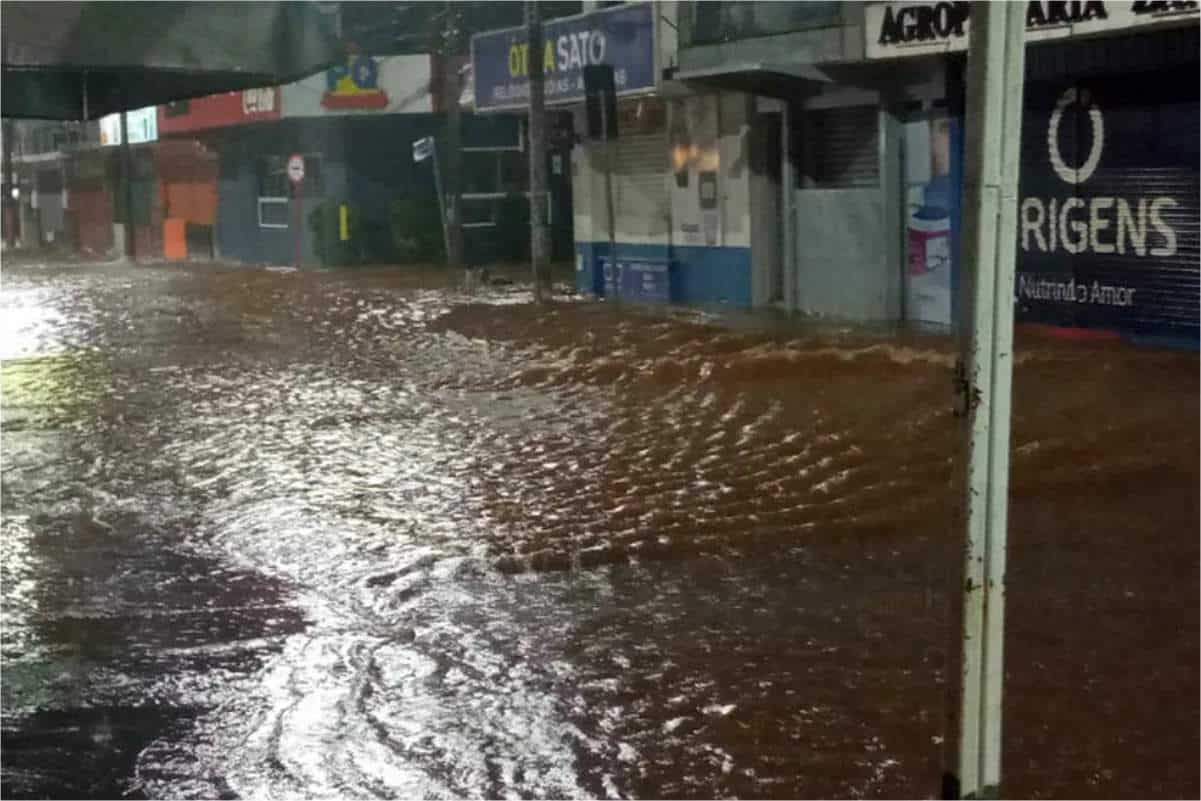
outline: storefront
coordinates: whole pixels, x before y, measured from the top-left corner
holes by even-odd
[[[158,148],[156,165],[161,186],[162,209],[162,234],[164,255],[171,260],[210,259],[221,253],[218,238],[219,177],[217,146],[223,139],[223,133],[231,128],[267,124],[280,118],[280,89],[273,87],[231,92],[167,104],[158,108],[158,129],[163,138]]]
[[[443,134],[444,121],[432,112],[440,101],[431,88],[432,64],[430,56],[375,56],[353,51],[344,63],[285,86],[216,95],[161,107],[159,121],[164,144],[176,143],[160,165],[168,218],[168,252],[254,263],[291,264],[299,255],[304,264],[391,263],[404,259],[393,217],[438,207],[430,164],[414,164],[410,150],[413,140]],[[462,117],[463,183],[478,190],[480,175],[495,180],[512,172],[492,154],[522,150],[516,119],[482,118],[469,114]],[[465,225],[466,259],[489,257],[488,241],[474,239]],[[301,155],[306,170],[298,187],[289,180],[285,166],[292,155]],[[440,231],[436,213],[425,227]]]
[[[1068,328],[1117,331],[1135,337],[1197,340],[1200,253],[1198,243],[1201,112],[1198,101],[1198,32],[1196,27],[1128,37],[1036,45],[1028,49],[1019,228],[1016,319]]]
[[[1050,326],[1065,332],[1089,332],[1196,343],[1198,336],[1199,248],[1199,139],[1197,3],[1028,3],[1027,56],[1016,293],[1016,321]],[[961,193],[963,73],[971,10],[964,3],[879,3],[866,8],[868,59],[927,59],[946,66],[946,95],[904,121],[905,317],[935,324],[954,320]]]
[[[63,177],[68,158],[60,150],[46,153],[25,155],[13,159],[16,195],[13,207],[13,216],[20,235],[16,238],[26,247],[59,246],[70,243],[72,232],[64,206],[66,182]]]
[[[666,86],[662,76],[664,42],[660,27],[670,10],[646,3],[633,3],[548,22],[544,27],[547,108],[571,111],[575,144],[551,148],[552,205],[556,207],[553,182],[561,167],[570,164],[571,215],[578,287],[601,296],[615,291],[637,299],[750,305],[751,275],[746,126],[749,96],[732,93],[695,94],[683,85]],[[472,76],[476,111],[524,113],[528,100],[528,50],[523,27],[478,34],[472,41]],[[607,153],[603,144],[589,138],[584,107],[583,67],[604,63],[614,67],[618,136]],[[617,271],[611,267],[606,172],[610,175]]]
[[[116,186],[119,166],[115,157],[115,150],[108,148],[95,148],[77,151],[69,160],[67,172],[67,188],[69,215],[72,229],[71,237],[78,252],[87,256],[107,256],[114,252],[117,243],[114,238],[114,201],[111,188]]]
[[[106,115],[98,121],[100,146],[115,150],[122,145],[122,116],[125,117],[125,129],[129,136],[132,171],[129,196],[125,194],[120,156],[115,158],[118,176],[112,187],[113,215],[112,223],[114,244],[119,249],[124,247],[126,225],[130,224],[131,216],[136,242],[136,256],[141,259],[161,257],[163,253],[163,195],[156,168],[157,159],[158,117],[157,107],[151,106],[119,114]],[[132,210],[126,210],[127,200],[132,200]]]

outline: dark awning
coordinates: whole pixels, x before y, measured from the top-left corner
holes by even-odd
[[[677,70],[670,78],[684,82],[692,82],[717,88],[788,99],[803,95],[814,90],[809,87],[824,83],[831,83],[832,79],[818,66],[810,64],[781,64],[753,62],[749,63],[730,63],[719,66],[687,70]]]
[[[0,112],[3,116],[85,120],[118,111],[220,92],[287,83],[317,72],[342,60],[342,48],[315,2],[31,2],[27,0],[5,0],[0,7],[0,35],[3,50],[2,97]]]

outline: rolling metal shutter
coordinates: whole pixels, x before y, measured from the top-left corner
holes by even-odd
[[[667,184],[669,157],[667,140],[664,134],[654,134],[625,136],[615,145],[613,190],[617,228],[620,233],[652,237],[667,235],[670,211]]]
[[[1112,329],[1127,333],[1197,339],[1201,282],[1201,171],[1196,36],[1194,29],[1191,59],[1171,63],[1167,56],[1191,52],[1175,43],[1185,32],[1031,48],[1031,82],[1027,83],[1019,216],[1017,319],[1077,327]]]
[[[828,189],[874,187],[879,185],[879,111],[874,105],[838,108],[808,110],[803,113],[804,188]]]

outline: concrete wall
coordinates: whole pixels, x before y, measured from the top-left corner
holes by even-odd
[[[798,309],[805,315],[860,321],[888,320],[891,306],[885,256],[884,201],[878,188],[854,189],[804,190],[797,193],[796,204]]]
[[[750,179],[752,275],[752,304],[758,308],[783,301],[783,226],[782,161],[784,105],[778,101],[758,98],[750,132]]]
[[[887,322],[899,320],[902,312],[903,270],[900,157],[901,135],[898,121],[887,109],[877,111],[879,176],[877,185],[848,188],[802,188],[794,190],[795,251],[793,255],[797,310],[815,317],[860,322]],[[879,96],[850,92],[845,99],[847,105],[861,105],[866,98],[880,104]],[[818,98],[819,108],[838,108],[840,97]],[[807,103],[799,112],[803,116],[810,107]]]
[[[394,257],[389,220],[392,203],[399,198],[427,196],[436,203],[430,163],[413,164],[411,142],[426,135],[442,136],[443,120],[431,114],[384,114],[283,120],[224,131],[213,144],[220,158],[216,244],[220,257],[256,263],[292,264],[295,246],[291,229],[261,227],[258,223],[257,164],[263,156],[284,156],[293,152],[321,155],[322,188],[320,196],[308,195],[303,199],[305,219],[304,247],[306,263],[317,263],[306,216],[325,199],[352,204],[357,213],[357,229],[364,257],[374,263],[389,263]],[[512,117],[463,115],[463,142],[466,147],[508,146],[518,141],[518,121]],[[470,233],[466,238],[469,259],[488,257],[488,240]]]
[[[615,214],[615,235],[620,257],[667,259],[670,211],[666,201],[666,170],[667,142],[665,134],[644,134],[627,138],[613,145],[612,191]],[[609,255],[609,220],[605,189],[606,155],[602,144],[584,142],[571,150],[571,162],[574,236],[576,244],[577,284],[586,291],[599,292],[602,286],[602,263]],[[660,162],[660,167],[651,170],[632,169],[630,165],[636,160],[640,162]]]
[[[295,259],[295,209],[290,203],[287,228],[260,227],[258,219],[258,182],[252,163],[246,163],[235,169],[226,165],[218,182],[218,206],[215,236],[215,245],[219,258],[255,264],[292,264]],[[346,189],[346,166],[337,162],[323,164],[324,193],[319,196],[306,196],[301,199],[303,264],[311,266],[319,264],[307,216],[327,197],[344,197]],[[222,159],[234,157],[223,154]]]
[[[674,286],[673,300],[689,303],[751,305],[751,230],[748,96],[737,93],[688,96],[669,101],[667,132],[624,137],[615,149],[613,183],[618,258],[644,259],[668,263]],[[587,292],[603,292],[603,263],[608,257],[608,221],[604,184],[605,155],[601,146],[586,144],[572,149],[572,170],[577,284]]]

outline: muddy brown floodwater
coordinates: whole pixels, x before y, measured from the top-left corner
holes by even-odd
[[[937,794],[946,687],[954,431],[949,344],[941,338],[721,321],[696,312],[646,313],[572,301],[537,311],[520,288],[473,296],[415,286],[412,275],[393,271],[322,273],[228,268],[6,263],[0,309],[3,338],[3,795],[16,796],[921,797]],[[1005,699],[1004,792],[1015,797],[1198,796],[1198,356],[1020,336],[1016,363]]]

